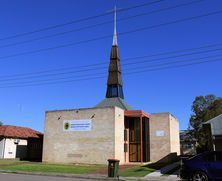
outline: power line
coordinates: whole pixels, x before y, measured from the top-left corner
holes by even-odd
[[[77,23],[90,20],[109,15],[113,13],[114,12],[106,12],[108,13],[104,13],[96,15],[83,18],[82,18],[75,20],[64,23],[59,24],[51,26],[50,26],[43,28],[32,31],[21,33],[9,36],[2,38],[0,38],[0,41],[5,40],[11,39],[24,36],[29,35],[40,32],[58,28]],[[163,0],[157,0],[152,2],[151,2],[133,6],[125,8],[122,8],[121,10],[117,10],[120,12],[127,11],[133,9],[147,6],[162,2]]]
[[[143,31],[148,29],[157,28],[157,27],[169,25],[178,23],[186,21],[188,21],[201,18],[204,17],[210,16],[222,13],[222,10],[218,11],[217,11],[204,14],[196,16],[186,18],[178,20],[172,21],[171,22],[163,23],[156,25],[148,26],[141,28],[139,28],[135,30],[128,31],[121,33],[119,33],[119,35],[123,35],[136,32]]]
[[[209,48],[220,46],[222,45],[222,43],[218,43],[216,44],[210,44],[198,47],[192,48],[181,49],[177,50],[164,52],[162,53],[147,55],[138,56],[134,57],[129,57],[122,60],[123,61],[125,61],[133,59],[141,59],[149,57],[153,57],[165,55],[173,54],[177,53],[188,52],[196,50],[204,49]]]
[[[0,80],[1,82],[15,80],[21,80],[33,78],[37,78],[46,77],[62,75],[73,74],[92,71],[103,69],[105,69],[108,67],[106,66],[101,66],[103,67],[99,67],[87,68],[87,69],[71,71],[67,72],[51,73],[47,72],[46,74],[42,75],[35,75],[17,78],[10,78],[2,79],[0,76]],[[212,52],[218,51],[222,50],[222,48],[218,48],[216,49],[206,50],[197,52],[187,53],[176,55],[165,57],[158,58],[146,60],[139,61],[135,61],[126,63],[123,63],[122,66],[126,66],[138,64],[144,63],[148,63],[157,61],[181,57],[195,55]],[[212,57],[212,56],[208,56],[207,58]],[[219,56],[217,55],[213,55],[214,58],[214,56]],[[143,58],[145,57],[144,55]]]
[[[0,87],[1,88],[5,88],[20,87],[27,87],[34,86],[47,85],[61,83],[67,83],[79,81],[87,80],[91,80],[95,79],[106,78],[103,76],[97,76],[99,77],[94,77],[81,79],[77,79],[70,81],[66,81],[54,82],[48,83],[34,84],[26,85],[12,86],[6,86]]]
[[[49,38],[65,35],[69,33],[71,33],[81,31],[86,29],[93,28],[104,25],[111,23],[113,23],[113,19],[112,21],[106,21],[104,22],[91,25],[79,28],[70,30],[69,31],[65,31],[58,33],[53,34],[40,37],[31,39],[29,40],[21,41],[13,43],[5,44],[6,45],[1,45],[0,48],[4,48],[19,45],[29,43],[31,43],[35,41],[42,40]],[[198,3],[203,1],[205,0],[194,0],[196,1],[187,2],[189,3],[184,3],[177,5],[165,8],[163,8],[156,10],[144,13],[142,13],[135,15],[123,18],[118,19],[117,22],[119,22],[133,19],[138,17],[145,16],[152,14],[177,8],[185,6],[195,4],[193,3]]]
[[[58,33],[57,33],[50,35],[43,36],[41,37],[35,38],[28,40],[21,41],[13,43],[5,44],[6,45],[1,45],[0,48],[4,48],[18,45],[29,43],[36,41],[45,39],[59,36],[64,35],[70,33],[81,31],[86,29],[93,28],[95,27],[104,25],[109,23],[113,23],[113,21],[105,21],[107,22],[98,23],[96,24],[83,27],[71,30]]]
[[[166,55],[169,55],[177,53],[189,52],[191,51],[192,53],[188,53],[180,55],[176,55],[165,57],[158,58],[149,60],[136,61],[136,63],[144,62],[151,62],[164,59],[175,58],[185,56],[193,55],[197,54],[213,52],[214,51],[218,51],[222,49],[222,48],[210,49],[209,48],[217,47],[222,45],[222,43],[217,43],[219,44],[211,44],[193,48],[189,48],[171,51],[161,53],[151,54],[140,56],[130,57],[123,59],[121,59],[122,62],[126,62],[130,60],[141,59],[154,57]],[[62,68],[50,70],[41,71],[29,73],[17,74],[5,76],[0,76],[0,81],[9,80],[13,80],[19,78],[17,77],[23,78],[24,76],[29,77],[47,76],[48,75],[52,72],[56,72],[66,70],[78,70],[74,72],[81,72],[88,71],[96,69],[100,69],[99,67],[103,65],[107,65],[108,63],[108,61],[103,61],[105,62],[92,64],[78,66]],[[193,52],[192,51],[198,51],[196,50],[206,49],[207,47],[207,50],[203,50],[198,52]],[[135,62],[126,63],[125,64],[135,64]],[[90,69],[89,70],[90,67],[95,67]],[[55,73],[56,76],[59,73]],[[123,66],[124,64],[124,63],[122,64]]]
[[[187,61],[191,62],[194,61],[207,59],[212,58],[218,58],[218,57],[222,59],[222,54],[217,54],[219,55],[204,56],[206,57],[195,58],[187,60],[180,60],[167,62],[151,65],[145,65],[138,67],[131,67],[127,69],[123,69],[126,71],[130,70],[141,69],[138,71],[147,70],[147,66],[150,70],[150,68],[157,67],[157,68],[160,67],[173,64],[183,63],[187,63]],[[60,77],[47,79],[26,81],[27,82],[15,82],[18,83],[31,83],[46,82],[51,81],[56,79],[57,80],[62,80],[66,79],[75,78],[72,76],[68,76],[70,77]],[[98,73],[79,75],[80,78],[84,77],[102,75],[106,75],[106,73],[101,72],[103,73]],[[212,60],[209,60],[206,62],[210,61]],[[147,62],[145,63],[149,63],[151,62]],[[99,69],[95,69],[96,71]],[[168,56],[167,58],[169,58]],[[21,80],[20,78],[19,80]],[[1,82],[3,82],[2,80]]]
[[[95,73],[85,74],[77,76],[75,76],[62,77],[54,78],[45,79],[37,80],[33,80],[22,82],[18,82],[8,83],[5,85],[10,84],[17,83],[21,84],[19,83],[26,83],[24,84],[31,83],[37,83],[41,82],[39,83],[45,82],[49,82],[57,80],[63,80],[72,79],[78,77],[76,78],[92,77],[100,75],[103,75],[104,76],[108,74],[105,72],[98,72],[100,73]]]
[[[222,61],[221,57],[220,59],[211,60],[195,62],[193,63],[187,63],[182,65],[170,66],[157,68],[151,69],[150,68],[138,71],[136,71],[125,73],[126,76],[134,74],[146,73],[148,72],[161,70],[165,70],[173,68],[177,68],[190,66],[195,65],[207,63],[213,62]],[[105,78],[104,76],[95,76],[97,77],[92,77],[88,78],[78,79],[62,81],[57,81],[45,83],[33,84],[21,85],[16,85],[0,86],[0,88],[4,88],[27,87],[46,85],[59,84],[69,83],[81,81],[85,80],[89,80]]]
[[[91,42],[108,38],[112,37],[112,35],[108,35],[100,37],[99,37],[86,40],[76,42],[52,47],[41,49],[25,52],[0,57],[0,59],[3,59],[15,57],[23,55],[25,55],[42,52],[53,50],[57,49],[62,48],[68,47],[85,43],[87,43]],[[163,26],[174,24],[186,21],[190,21],[196,19],[205,17],[215,15],[221,13],[222,13],[222,9],[221,11],[217,11],[200,15],[186,18],[169,22],[165,23],[163,23],[156,25],[148,26],[141,28],[120,33],[119,32],[119,36],[133,33],[143,31],[150,29],[151,29]]]
[[[76,42],[67,44],[65,44],[57,46],[46,48],[30,51],[19,53],[11,55],[4,56],[0,57],[0,59],[5,59],[19,56],[32,54],[35,53],[44,52],[57,49],[62,48],[69,47],[74,45],[78,45],[81,44],[95,41],[104,39],[112,37],[110,36],[112,35],[108,35],[100,37],[99,37],[86,40]]]
[[[81,73],[83,72],[96,71],[102,69],[107,69],[107,66],[102,66],[104,67],[91,68],[80,70],[65,72],[54,73],[41,75],[36,75],[24,77],[19,78],[15,78],[1,79],[0,80],[2,82],[14,80],[21,80],[33,78],[49,77],[54,76],[64,75],[71,74]]]
[[[193,1],[186,3],[179,4],[177,5],[164,8],[162,8],[160,9],[147,12],[138,14],[137,15],[133,15],[128,17],[122,18],[116,21],[122,21],[138,17],[142,16],[146,16],[152,14],[158,13],[160,12],[169,10],[174,9],[181,7],[190,5],[204,1],[205,0],[196,0],[194,1]]]
[[[143,73],[151,71],[163,70],[171,68],[175,68],[184,67],[195,65],[206,63],[217,62],[222,61],[222,58],[220,58],[218,59],[212,60],[202,61],[191,63],[180,65],[173,66],[169,66],[161,68],[149,69],[145,69],[141,71],[137,71],[128,73],[126,73],[127,75],[132,74]]]
[[[107,68],[107,66],[105,66],[101,67],[94,68],[79,70],[75,71],[65,72],[50,74],[40,75],[25,77],[20,78],[6,79],[0,80],[2,82],[14,80],[21,80],[33,78],[49,77],[54,76],[64,75],[80,73],[85,72],[101,70],[106,70]],[[212,51],[215,51],[222,50],[222,48],[218,49],[205,51],[195,52],[194,52],[186,54],[177,55],[165,57],[148,60],[136,61],[128,63],[122,64],[123,67],[128,66],[135,65],[143,63],[149,63],[153,62],[157,63],[156,61],[164,60],[169,59],[181,57],[187,56],[200,54],[204,53],[208,53]],[[203,59],[215,57],[221,56],[222,54],[218,54],[220,55],[213,55],[204,57],[198,59]],[[172,63],[179,63],[182,61],[175,61]],[[170,64],[173,62],[166,62],[168,63],[164,63],[164,66],[166,64]],[[196,58],[192,60],[196,60],[198,58]],[[163,65],[163,64],[159,64],[159,65]],[[95,72],[94,74],[91,75],[95,75]],[[136,66],[132,67],[135,68],[135,67]],[[144,67],[143,65],[142,69]],[[154,66],[156,66],[155,64]],[[58,79],[57,77],[56,79]]]
[[[151,62],[153,62],[159,60],[163,60],[171,58],[175,58],[187,56],[199,54],[212,52],[217,51],[218,51],[222,50],[222,48],[217,48],[219,49],[207,50],[198,52],[194,52],[190,53],[177,55],[165,57],[155,59],[147,60],[149,61],[145,60],[135,62],[125,63],[128,65],[132,65],[140,63]],[[122,65],[124,65],[123,63]]]
[[[133,69],[140,69],[141,72],[144,68],[146,71],[148,66],[148,68],[152,67],[150,68],[155,67],[164,66],[174,64],[183,63],[187,63],[187,61],[192,62],[192,61],[201,60],[212,58],[221,58],[221,62],[222,60],[222,54],[219,54],[215,55],[207,56],[203,57],[195,58],[188,60],[181,60],[183,61],[179,60],[173,61],[161,63],[147,66],[145,65],[137,67],[134,66]],[[210,61],[212,60],[207,60]],[[129,70],[131,70],[130,68]]]

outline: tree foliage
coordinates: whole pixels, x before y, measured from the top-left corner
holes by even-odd
[[[218,97],[217,97],[214,95],[208,95],[204,96],[197,96],[193,102],[192,107],[193,114],[191,115],[190,120],[190,127],[194,129],[192,129],[192,134],[197,141],[200,148],[204,149],[205,148],[206,148],[208,143],[207,142],[209,135],[209,134],[203,127],[203,123],[221,114],[222,114],[222,98]]]

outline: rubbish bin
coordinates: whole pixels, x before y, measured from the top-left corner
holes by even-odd
[[[119,164],[119,160],[115,159],[108,159],[108,177],[118,177]]]

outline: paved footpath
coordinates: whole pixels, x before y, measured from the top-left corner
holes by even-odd
[[[176,181],[180,180],[180,179],[176,177],[164,176],[159,176],[151,177],[153,176],[139,177],[120,177],[119,179],[117,178],[109,178],[103,175],[87,175],[69,174],[41,173],[31,173],[23,172],[13,173],[9,171],[1,171],[0,174],[0,181],[116,181],[114,180],[123,181]]]
[[[98,181],[113,181],[117,180],[121,181],[125,181],[125,179],[117,178],[110,178],[104,175],[92,174],[63,174],[57,173],[59,174],[53,173],[36,173],[24,172],[20,172],[4,171],[0,170],[0,181],[62,181],[91,181],[89,180]],[[18,180],[17,178],[18,176]]]
[[[156,177],[149,176],[151,177],[147,177],[139,179],[138,181],[178,181],[181,179],[177,177],[163,176],[157,176],[159,177],[155,176]]]
[[[92,178],[80,178],[70,177],[52,176],[34,175],[20,174],[2,173],[0,173],[0,181],[86,181],[105,180],[103,181],[109,180],[113,180],[115,179],[106,178],[100,179]],[[134,177],[128,178],[122,178],[119,180],[132,181],[170,181],[177,181],[178,179],[167,177],[163,177],[163,176],[161,177],[149,177],[145,179],[143,178],[132,178]]]
[[[0,181],[90,181],[91,179],[72,178],[57,177],[49,176],[33,175],[14,174],[2,173],[0,173]],[[93,181],[95,181],[94,179]]]

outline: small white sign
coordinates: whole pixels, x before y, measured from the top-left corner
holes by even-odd
[[[156,136],[161,137],[165,136],[165,132],[162,130],[156,130]]]
[[[92,120],[88,119],[84,120],[65,120],[63,123],[63,130],[66,131],[91,131],[92,125]]]

